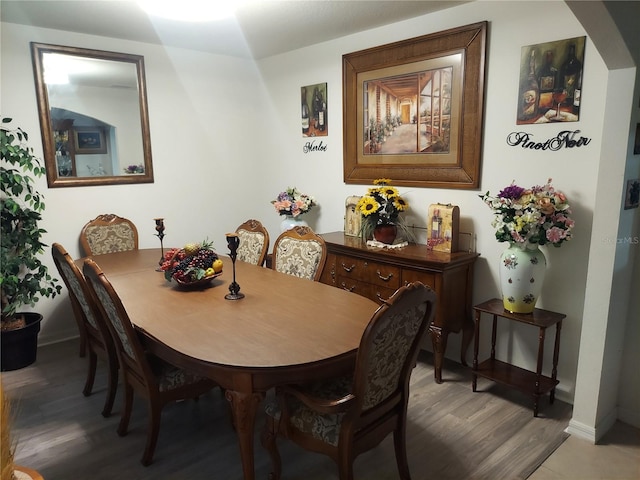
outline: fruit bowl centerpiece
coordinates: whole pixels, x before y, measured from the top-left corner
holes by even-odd
[[[223,262],[219,258],[212,246],[212,242],[206,240],[200,243],[191,243],[187,244],[182,248],[171,248],[164,255],[164,259],[161,264],[161,268],[167,281],[175,280],[180,286],[191,287],[201,286],[208,283],[222,273]]]

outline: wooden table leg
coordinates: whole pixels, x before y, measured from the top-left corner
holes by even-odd
[[[554,348],[552,370],[552,380],[555,382],[557,378],[557,368],[559,357],[560,336],[561,332],[562,324],[562,319],[556,325],[555,339]],[[550,393],[550,404],[554,403],[555,396],[555,392],[556,388],[554,386]]]
[[[461,356],[461,364],[464,366],[468,366],[466,361],[467,353],[469,347],[474,336],[475,325],[469,316],[464,317],[467,319],[464,323],[462,327],[462,333]]]
[[[225,396],[231,405],[235,429],[239,440],[240,453],[244,477],[244,480],[255,480],[254,453],[254,438],[253,434],[256,415],[259,406],[265,397],[265,393],[248,393],[230,390],[226,390]]]
[[[448,330],[431,325],[429,332],[431,337],[434,354],[434,375],[436,383],[441,384],[442,382],[442,368],[444,357],[444,353],[446,349],[448,336]]]
[[[539,339],[538,352],[536,373],[536,377],[534,397],[534,416],[537,417],[538,415],[538,402],[540,394],[541,379],[542,373],[543,362],[544,352],[544,347],[546,328],[540,326],[539,333]]]
[[[479,341],[480,326],[481,316],[481,312],[476,309],[475,316],[475,324],[474,347],[474,353],[472,367],[472,391],[476,393],[477,385],[477,376],[476,372],[478,368]]]

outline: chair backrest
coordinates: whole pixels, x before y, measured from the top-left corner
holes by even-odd
[[[353,393],[356,398],[356,409],[365,415],[368,410],[381,406],[385,410],[407,401],[410,376],[416,361],[422,340],[432,321],[435,313],[436,293],[431,289],[418,281],[400,288],[381,306],[377,309],[364,332],[357,355],[353,387]]]
[[[156,388],[155,379],[141,343],[126,311],[117,293],[96,262],[91,259],[85,259],[83,271],[87,284],[95,297],[103,316],[107,321],[116,349],[121,370],[128,379],[145,388]]]
[[[310,227],[304,226],[297,226],[282,233],[275,242],[273,251],[272,268],[279,272],[316,281],[320,279],[327,255],[327,248],[324,239],[313,231]]]
[[[240,242],[237,251],[237,259],[241,261],[261,266],[265,263],[269,246],[269,234],[265,227],[258,220],[250,219],[239,226],[236,230]]]
[[[137,229],[131,221],[113,214],[101,214],[83,226],[80,235],[80,242],[86,256],[97,255],[138,249],[138,234]]]
[[[60,275],[68,290],[72,306],[77,319],[82,319],[79,323],[79,328],[83,328],[85,333],[92,344],[98,343],[108,350],[112,347],[113,343],[107,325],[89,288],[82,273],[78,267],[74,262],[64,247],[58,243],[52,244],[52,254],[54,262]]]

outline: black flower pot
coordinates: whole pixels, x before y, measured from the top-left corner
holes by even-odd
[[[35,362],[37,351],[37,340],[41,322],[43,317],[37,313],[23,313],[26,320],[26,326],[17,330],[2,331],[0,336],[1,340],[1,371],[10,371],[19,369],[27,366]]]

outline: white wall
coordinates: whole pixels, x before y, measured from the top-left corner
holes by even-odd
[[[227,252],[224,234],[249,218],[273,216],[268,190],[262,179],[274,163],[265,157],[265,149],[277,160],[276,149],[268,147],[268,103],[256,66],[250,61],[112,39],[2,23],[1,40],[2,65],[1,80],[2,116],[14,118],[12,123],[28,132],[36,154],[43,156],[29,45],[31,41],[144,55],[145,60],[152,152],[154,164],[155,183],[149,184],[60,188],[48,189],[44,178],[37,180],[38,189],[44,194],[46,205],[42,225],[48,232],[45,243],[60,242],[74,258],[81,255],[78,236],[83,224],[102,213],[115,213],[129,218],[138,226],[141,248],[159,247],[153,218],[164,217],[166,226],[165,246],[173,246],[209,238],[221,253]],[[78,335],[66,293],[61,298],[40,300],[38,310],[45,316],[39,340],[44,343]],[[45,259],[55,273],[55,268],[48,252]],[[133,164],[133,159],[120,152],[121,157]]]
[[[49,231],[47,242],[60,241],[74,256],[79,255],[78,232],[85,222],[99,213],[112,212],[129,217],[138,225],[142,248],[157,246],[152,218],[166,217],[166,245],[177,245],[209,236],[224,253],[224,233],[250,217],[261,219],[275,240],[281,222],[269,202],[283,189],[292,185],[315,197],[320,205],[306,219],[319,232],[342,230],[345,197],[365,193],[367,186],[343,184],[342,141],[341,55],[351,52],[488,19],[489,27],[481,186],[476,192],[446,189],[401,189],[411,203],[411,219],[419,226],[425,226],[428,205],[435,202],[454,203],[461,208],[461,230],[475,232],[480,257],[476,265],[473,301],[477,303],[499,294],[497,261],[505,245],[494,241],[490,212],[477,195],[488,190],[495,193],[513,180],[524,186],[541,184],[552,176],[554,185],[569,196],[576,224],[573,240],[558,249],[545,249],[549,266],[539,307],[565,313],[560,354],[558,398],[582,403],[576,395],[579,350],[600,349],[597,372],[586,371],[582,384],[597,383],[584,407],[584,423],[594,428],[608,412],[597,413],[605,345],[600,331],[581,335],[584,316],[590,319],[590,329],[600,322],[607,331],[615,248],[608,249],[602,239],[615,237],[616,233],[591,231],[595,213],[601,223],[620,214],[619,202],[597,201],[604,188],[620,198],[621,178],[605,173],[625,161],[602,151],[612,131],[629,129],[628,118],[603,117],[606,101],[617,101],[617,91],[610,89],[609,72],[593,43],[587,38],[580,123],[566,125],[592,140],[586,147],[550,152],[529,151],[506,145],[506,135],[515,130],[525,130],[541,140],[556,136],[561,128],[557,125],[515,126],[515,114],[521,46],[585,35],[586,31],[562,2],[500,2],[481,1],[331,41],[253,63],[237,59],[90,36],[2,24],[2,116],[14,116],[16,123],[32,134],[37,154],[42,151],[36,136],[39,128],[28,46],[30,40],[145,55],[155,183],[148,185],[47,189],[44,179],[40,183],[48,204],[43,226]],[[328,150],[304,154],[300,126],[300,86],[328,82],[329,136],[320,138]],[[534,370],[538,333],[525,326],[504,325],[499,338],[498,357]],[[41,336],[42,343],[75,334],[75,327],[66,301],[41,301],[46,318]],[[459,359],[459,336],[450,336],[447,357]],[[545,367],[551,366],[552,334],[547,335]],[[488,335],[484,331],[481,355],[488,354]],[[602,266],[598,258],[604,247],[607,260]],[[615,326],[614,335],[619,337],[625,326]]]
[[[508,146],[505,139],[513,130],[525,130],[541,140],[556,136],[560,129],[557,125],[515,126],[517,91],[521,47],[558,38],[551,25],[545,30],[546,18],[555,18],[563,26],[562,39],[586,34],[563,3],[550,3],[543,9],[531,9],[527,22],[540,28],[522,31],[521,8],[508,2],[501,3],[499,8],[490,8],[485,2],[440,12],[263,60],[258,63],[271,98],[283,123],[277,124],[284,146],[279,163],[288,176],[278,176],[318,197],[322,206],[320,216],[313,225],[319,231],[341,230],[345,198],[349,195],[365,193],[367,186],[342,185],[334,179],[342,178],[341,55],[354,51],[484,20],[489,22],[483,161],[480,189],[471,191],[444,189],[399,189],[406,194],[417,224],[424,227],[429,204],[439,202],[460,205],[462,229],[477,234],[477,250],[482,254],[475,268],[474,303],[499,295],[497,263],[501,252],[506,246],[495,241],[491,224],[491,213],[477,195],[488,190],[495,193],[514,180],[525,187],[543,183],[551,176],[555,185],[570,197],[577,226],[573,240],[559,249],[545,249],[549,265],[540,307],[567,313],[563,328],[559,373],[561,398],[571,400],[574,387],[587,265],[584,259],[588,257],[603,118],[596,113],[604,108],[604,98],[596,93],[606,86],[606,68],[591,44],[587,40],[584,83],[585,95],[579,124],[566,126],[579,129],[593,141],[586,147],[550,152],[530,151]],[[302,154],[303,139],[299,136],[299,86],[328,81],[329,135],[322,140],[329,146],[327,152]],[[500,339],[499,356],[522,366],[535,369],[535,357],[537,353],[537,331],[510,325]],[[450,336],[448,352],[450,358],[459,358],[459,336]],[[551,366],[552,335],[548,335],[546,365]]]

